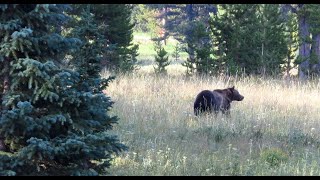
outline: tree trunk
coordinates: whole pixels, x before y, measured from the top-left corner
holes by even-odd
[[[193,66],[195,63],[195,52],[193,47],[191,46],[193,45],[188,44],[187,47],[187,52],[189,56],[190,61],[192,65]],[[191,69],[192,74],[194,70],[192,67]],[[197,70],[197,67],[196,68]]]
[[[187,20],[188,20],[191,25],[193,20],[194,20],[194,16],[193,5],[191,4],[187,4],[186,6],[186,10]],[[189,57],[189,58],[193,65],[195,62],[195,54],[194,50],[195,51],[193,47],[191,46],[193,45],[188,44],[188,48],[187,50]],[[192,38],[187,36],[190,36],[190,34],[186,34],[187,37],[185,38],[190,39]]]
[[[316,56],[317,58],[318,65],[320,65],[320,33],[316,35],[315,36],[315,41],[314,46],[316,47],[313,48]]]
[[[309,25],[307,21],[306,16],[302,15],[304,16],[299,16],[299,35],[302,40],[302,43],[299,48],[299,53],[300,59],[301,57],[303,61],[302,62],[299,66],[299,79],[306,79],[307,77],[307,73],[309,70],[310,64],[309,60],[310,56],[310,51],[311,51],[310,47],[310,43],[305,41],[309,38],[310,34],[309,29]]]
[[[193,21],[194,17],[194,13],[193,6],[192,4],[187,4],[186,7],[186,11],[187,17],[189,21]]]
[[[287,63],[286,72],[286,76],[284,77],[290,78],[290,70],[291,58],[290,54],[291,50],[290,50],[287,56]]]
[[[318,75],[320,74],[320,34],[317,34],[312,36],[312,42],[311,53],[313,56],[311,57],[316,58],[312,60],[312,66],[311,68],[312,72]]]
[[[166,25],[168,17],[167,18],[168,8],[166,4],[164,8],[163,7],[164,15],[164,16],[162,20],[162,28],[164,32],[163,33],[164,38],[163,42],[164,40],[164,45],[168,44],[166,42],[167,39],[166,34],[166,29],[164,28]]]

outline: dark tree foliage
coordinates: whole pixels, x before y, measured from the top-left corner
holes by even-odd
[[[83,43],[77,38],[66,38],[60,35],[61,27],[68,18],[63,12],[67,10],[65,5],[32,4],[8,5],[2,4],[0,8],[1,18],[0,22],[1,40],[0,60],[1,72],[1,103],[0,137],[3,147],[0,152],[0,175],[97,175],[105,171],[109,166],[113,153],[119,152],[125,148],[118,140],[116,136],[112,136],[107,133],[117,121],[117,117],[111,117],[108,112],[113,104],[109,97],[105,96],[102,92],[108,81],[101,80],[97,74],[96,65],[99,60],[94,56],[86,62],[80,58],[74,65],[76,71],[68,70],[62,67],[62,61],[67,52],[80,52],[85,54],[84,47],[90,47],[94,49],[96,45],[88,44],[86,38],[81,38]],[[90,17],[84,15],[84,22],[90,22]],[[80,33],[85,33],[80,31],[78,37],[83,37]]]
[[[287,57],[285,61],[285,63],[283,67],[283,71],[285,72],[285,76],[286,78],[290,78],[290,70],[297,65],[296,58],[296,56],[299,44],[298,39],[298,23],[297,18],[294,13],[290,12],[286,12],[286,18],[284,18],[285,22],[286,22],[285,29],[285,34],[284,32],[285,39],[287,46]]]
[[[280,11],[278,5],[273,5],[269,4],[265,5],[251,4],[221,5],[220,9],[225,11],[218,16],[214,16],[211,22],[211,30],[215,44],[214,49],[215,63],[221,71],[233,74],[244,72],[248,74],[273,75],[278,75],[281,71],[281,64],[283,64],[286,56],[286,46],[284,36],[284,31],[285,29],[284,22],[280,17]]]
[[[309,15],[308,17],[308,21],[310,25],[310,33],[312,34],[310,54],[310,67],[311,73],[316,75],[320,75],[320,5],[318,4],[307,4],[305,5],[306,7]]]
[[[188,69],[188,73],[204,71],[201,64],[211,64],[208,66],[204,66],[207,72],[215,74],[226,73],[231,74],[240,73],[260,75],[283,75],[284,72],[288,73],[292,67],[297,66],[299,69],[299,78],[304,79],[312,75],[318,75],[320,72],[320,56],[319,5],[315,4],[205,4],[149,4],[142,7],[156,11],[156,17],[161,23],[161,37],[156,37],[158,40],[165,41],[170,35],[177,39],[189,56],[184,64]],[[198,23],[204,24],[206,33],[208,30],[208,24],[212,34],[206,37],[212,40],[211,49],[201,50],[195,48],[199,45],[199,41],[194,38],[194,33]],[[211,60],[202,61],[198,63],[197,54],[207,55]],[[144,14],[139,22],[143,24],[147,16]],[[298,20],[292,23],[288,22],[289,15],[291,20],[296,18]],[[299,45],[298,52],[295,51],[297,44],[299,40]],[[136,18],[138,10],[136,11],[135,16]],[[149,16],[153,13],[147,13]]]
[[[191,75],[195,72],[199,75],[205,75],[203,74],[209,75],[213,74],[213,71],[214,61],[212,57],[213,52],[212,49],[213,44],[205,25],[202,21],[198,22],[194,21],[193,23],[192,21],[193,27],[193,28],[189,30],[188,34],[190,34],[190,36],[187,40],[188,49],[192,49],[194,52],[193,58],[188,58],[182,65],[186,67],[187,67],[187,75]]]
[[[203,74],[203,69],[207,69],[207,67],[203,67],[204,63],[210,66],[209,58],[197,57],[197,54],[201,54],[204,55],[203,51],[207,51],[209,53],[210,49],[194,48],[198,45],[202,46],[208,46],[208,42],[210,39],[208,31],[209,22],[210,14],[217,14],[217,7],[212,4],[151,4],[150,7],[157,9],[161,13],[157,18],[161,19],[165,22],[163,26],[165,30],[164,39],[169,38],[167,37],[172,36],[179,41],[180,44],[184,44],[184,51],[188,53],[189,56],[187,61],[184,65],[188,68],[187,74],[191,74],[196,71],[194,70],[199,68],[198,73]],[[201,32],[201,37],[195,38],[194,35]],[[206,56],[211,56],[208,53]]]
[[[170,65],[170,63],[167,51],[162,46],[160,42],[156,42],[158,43],[155,43],[155,48],[157,55],[155,56],[155,60],[156,66],[154,68],[156,74],[167,74],[166,66]]]
[[[92,13],[95,14],[95,18],[98,24],[103,24],[107,26],[102,33],[106,38],[108,42],[104,42],[110,47],[114,47],[109,49],[108,53],[105,54],[102,63],[108,68],[120,72],[130,72],[136,69],[136,65],[138,53],[138,45],[132,43],[133,37],[133,33],[134,23],[131,23],[131,19],[132,5],[124,4],[96,4],[92,6]]]

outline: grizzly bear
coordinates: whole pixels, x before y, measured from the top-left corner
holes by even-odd
[[[194,111],[195,115],[199,115],[199,114],[204,112],[208,112],[210,113],[214,111],[214,112],[216,116],[220,110],[223,114],[225,114],[229,115],[230,113],[230,105],[232,101],[241,101],[245,98],[235,89],[234,85],[233,87],[225,89],[217,89],[212,91],[208,90],[204,90],[199,93],[196,98],[194,104]]]

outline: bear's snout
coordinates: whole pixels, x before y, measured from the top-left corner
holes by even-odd
[[[245,97],[239,94],[238,95],[234,97],[234,100],[238,101],[242,101],[244,98]]]

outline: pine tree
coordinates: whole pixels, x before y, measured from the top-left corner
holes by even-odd
[[[167,74],[166,66],[170,65],[170,63],[167,51],[162,46],[159,41],[158,41],[155,46],[155,49],[157,53],[157,56],[155,56],[155,60],[156,66],[154,68],[156,74]]]
[[[306,79],[310,72],[310,59],[311,49],[310,28],[309,19],[308,21],[309,14],[308,12],[305,4],[299,4],[295,7],[292,7],[293,11],[297,13],[298,18],[299,36],[299,54],[297,58],[296,63],[299,64],[299,79],[303,79],[302,80]]]
[[[206,29],[206,25],[202,22],[199,22],[195,25],[194,30],[195,30],[192,37],[193,37],[193,43],[189,42],[195,45],[193,48],[195,51],[195,61],[197,72],[197,73],[201,75],[204,74],[209,75],[207,74],[212,75],[213,71],[212,72],[213,60],[211,57],[212,53],[212,42],[209,33]]]
[[[306,4],[306,7],[309,14],[308,19],[308,21],[310,25],[310,33],[312,34],[312,38],[310,60],[311,72],[316,75],[320,75],[320,9],[319,11],[320,6],[317,4]]]
[[[261,65],[257,59],[262,51],[257,50],[259,42],[259,33],[256,26],[260,23],[258,19],[257,14],[258,5],[252,4],[226,4],[224,5],[219,5],[219,10],[224,12],[219,15],[214,17],[214,18],[211,22],[211,31],[213,35],[216,46],[214,55],[219,59],[215,59],[215,64],[222,65],[223,69],[221,70],[223,73],[227,73],[234,74],[242,71],[245,69],[247,73],[257,73],[258,69]]]
[[[123,72],[128,72],[132,71],[136,69],[136,65],[138,53],[138,45],[133,44],[133,29],[135,24],[131,22],[132,5],[124,4],[99,4],[95,5],[92,5],[92,13],[95,14],[95,18],[98,24],[105,24],[107,27],[103,33],[108,41],[106,44],[113,47],[113,49],[110,48],[107,54],[105,54],[104,60],[106,67],[112,70]]]
[[[226,56],[227,46],[229,43],[231,37],[232,31],[232,27],[231,20],[228,15],[229,11],[226,10],[226,5],[218,5],[219,9],[223,11],[225,13],[219,13],[219,17],[218,15],[213,15],[209,21],[212,41],[213,47],[213,63],[212,70],[217,74],[221,74],[225,73],[227,69],[235,66],[230,66],[230,64],[226,64]]]
[[[95,15],[91,13],[91,5],[80,5],[79,9],[81,9],[80,15],[78,19],[80,20],[73,23],[74,28],[73,26],[72,30],[68,36],[75,37],[81,40],[83,43],[79,50],[72,53],[73,59],[70,64],[74,67],[70,67],[74,69],[80,74],[80,89],[84,91],[92,91],[94,94],[101,91],[100,85],[101,78],[100,74],[102,67],[101,62],[103,55],[107,50],[105,46],[106,37],[102,33],[107,27],[102,24],[98,25],[95,19]]]
[[[265,4],[267,5],[247,4],[231,5],[220,5],[219,9],[223,11],[219,16],[214,16],[211,22],[211,30],[215,44],[214,51],[214,67],[221,66],[224,68],[223,72],[227,72],[233,74],[244,71],[248,74],[259,74],[263,75],[278,74],[281,72],[281,66],[286,55],[286,46],[283,33],[284,33],[284,23],[280,18],[280,14],[278,5]]]
[[[184,63],[182,65],[187,67],[187,74],[189,73],[188,70],[191,70],[191,72],[196,71],[199,75],[206,74],[212,74],[213,59],[210,57],[212,54],[212,43],[207,30],[206,32],[206,27],[204,23],[200,21],[201,22],[193,22],[192,28],[189,32],[190,36],[187,40],[187,45],[190,47],[187,49],[193,49],[194,51],[194,57],[192,62],[190,58]],[[194,67],[194,70],[189,69]]]
[[[181,13],[180,17],[174,19],[176,20],[170,22],[172,23],[168,23],[168,28],[173,27],[171,31],[175,31],[182,35],[180,39],[178,35],[174,37],[182,43],[186,43],[186,47],[185,51],[188,53],[189,57],[188,59],[191,64],[193,63],[199,74],[202,74],[203,69],[208,69],[206,68],[202,68],[201,64],[204,62],[209,62],[207,65],[211,64],[210,60],[208,61],[208,58],[202,59],[196,56],[196,51],[200,52],[198,48],[196,50],[196,44],[202,47],[206,46],[210,46],[209,44],[210,39],[209,34],[206,30],[209,26],[210,13],[215,13],[216,9],[215,5],[205,4],[186,4],[184,8],[180,11]],[[180,24],[175,26],[175,25],[180,19]],[[186,66],[192,67],[192,65],[187,65],[189,63],[187,62]],[[200,60],[203,62],[196,62]],[[196,35],[198,37],[193,37]],[[208,53],[210,54],[207,48]],[[203,72],[206,73],[208,72]]]
[[[25,5],[1,5],[1,12],[0,29],[2,37],[1,44],[1,65],[7,69],[1,72],[2,82],[2,103],[1,108],[0,131],[5,147],[0,153],[0,175],[97,175],[103,172],[110,164],[112,153],[120,151],[125,148],[114,136],[108,135],[107,130],[111,129],[113,124],[117,122],[117,118],[108,116],[108,112],[113,102],[100,92],[108,84],[99,82],[99,78],[86,63],[87,69],[80,69],[75,65],[77,71],[67,70],[61,66],[65,53],[71,50],[77,51],[80,44],[79,38],[63,38],[55,28],[60,27],[60,22],[66,22],[67,17],[63,13],[65,5],[27,4]],[[95,67],[93,58],[90,63]],[[86,81],[85,75],[89,77]]]
[[[298,49],[298,25],[297,18],[295,14],[291,12],[287,12],[287,17],[285,20],[286,28],[284,36],[285,36],[285,40],[287,45],[287,56],[286,61],[284,65],[284,70],[286,73],[286,75],[285,75],[288,79],[290,76],[290,71],[296,64],[295,60],[296,56],[296,52]]]
[[[287,47],[285,42],[285,38],[284,34],[285,30],[285,23],[280,15],[280,6],[276,4],[262,4],[258,6],[260,11],[258,14],[259,16],[260,26],[256,25],[259,32],[259,40],[261,45],[257,46],[261,53],[259,53],[259,57],[261,65],[260,74],[267,75],[279,75],[282,69],[281,65],[285,63],[284,59],[285,59],[287,54],[286,51]]]
[[[154,11],[144,4],[135,4],[133,5],[132,14],[132,19],[133,19],[135,23],[134,30],[137,32],[141,32],[148,33],[152,31],[153,23],[155,22],[154,19]]]
[[[173,50],[172,57],[176,60],[174,61],[178,61],[180,57],[181,48],[179,43],[177,43],[174,47],[174,52]]]
[[[193,36],[195,32],[195,29],[199,28],[199,24],[204,25],[207,29],[208,25],[208,21],[210,17],[210,13],[215,14],[217,10],[216,6],[211,4],[158,4],[154,5],[148,5],[151,7],[157,9],[162,13],[156,17],[165,21],[164,25],[165,33],[163,40],[171,36],[178,40],[180,44],[185,44],[185,48],[184,51],[188,53],[189,56],[187,60],[184,64],[187,68],[187,74],[194,72],[196,67],[194,67],[196,63],[195,61],[196,51],[194,44],[199,44],[200,41],[195,39]],[[202,39],[210,39],[208,34],[208,37]]]
[[[99,143],[95,146],[100,147],[103,153],[97,153],[93,160],[100,161],[103,159],[103,164],[94,166],[102,173],[104,169],[110,166],[111,155],[114,151],[118,151],[122,149],[126,149],[126,147],[118,143],[117,142],[117,138],[109,135],[104,131],[112,129],[112,125],[119,120],[116,116],[110,116],[105,111],[109,111],[113,103],[110,98],[104,95],[102,91],[108,86],[109,82],[116,77],[110,77],[107,79],[101,78],[100,74],[102,66],[100,61],[102,59],[105,48],[105,36],[101,33],[106,27],[103,25],[98,26],[94,16],[91,12],[91,5],[85,5],[84,10],[81,14],[80,19],[81,19],[77,24],[71,33],[71,35],[80,39],[84,42],[80,50],[73,53],[73,60],[76,70],[80,75],[80,80],[74,88],[75,88],[81,91],[80,100],[83,102],[87,102],[79,106],[75,113],[74,119],[79,119],[79,124],[77,127],[77,131],[92,137],[91,141],[93,146],[95,143]]]

